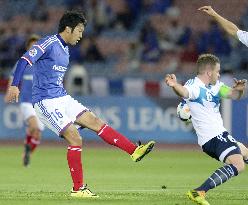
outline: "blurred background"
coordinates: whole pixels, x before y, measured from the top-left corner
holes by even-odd
[[[44,36],[57,33],[58,22],[65,11],[69,9],[83,10],[87,16],[88,24],[82,40],[77,46],[70,48],[70,69],[67,73],[65,80],[65,86],[69,93],[85,105],[89,107],[101,117],[114,127],[133,140],[144,140],[152,139],[166,143],[196,143],[196,137],[191,125],[186,125],[176,117],[176,108],[180,100],[163,82],[164,74],[174,72],[182,83],[194,75],[195,63],[199,54],[206,53],[213,53],[221,59],[222,80],[228,85],[232,85],[232,77],[247,78],[248,70],[248,48],[235,39],[227,36],[219,26],[206,15],[196,10],[201,6],[210,5],[219,13],[236,24],[240,29],[248,31],[248,0],[217,0],[211,1],[185,0],[23,0],[0,0],[0,84],[1,98],[0,139],[8,140],[23,139],[25,134],[22,118],[18,107],[14,104],[3,104],[3,94],[5,93],[9,76],[15,63],[25,50],[25,40],[29,35],[34,33]],[[243,142],[248,143],[247,116],[247,97],[238,102],[224,101],[221,108],[226,127],[236,138]],[[98,140],[96,135],[84,129],[81,134],[88,140]],[[58,139],[53,133],[46,129],[43,135],[46,140]]]

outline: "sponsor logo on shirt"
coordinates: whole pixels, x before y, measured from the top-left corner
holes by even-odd
[[[37,55],[37,51],[34,47],[33,49],[29,50],[29,54],[32,58],[33,57]]]
[[[54,65],[52,68],[53,70],[62,71],[60,72],[64,72],[68,69],[66,67]]]

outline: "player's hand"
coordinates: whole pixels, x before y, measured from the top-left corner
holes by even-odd
[[[247,81],[246,79],[238,80],[235,78],[234,77],[234,82],[233,89],[234,89],[238,91],[244,91],[246,87]]]
[[[15,86],[10,86],[7,91],[6,96],[5,94],[4,100],[6,103],[11,102],[18,102],[19,92],[20,94],[19,88]]]
[[[217,13],[213,10],[211,6],[204,6],[197,9],[200,11],[202,11],[213,17],[217,15]]]
[[[167,85],[171,87],[173,87],[177,84],[177,80],[175,75],[173,74],[168,74],[166,75],[164,80]]]

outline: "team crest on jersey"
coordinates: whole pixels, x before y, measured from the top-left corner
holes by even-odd
[[[37,55],[37,50],[34,48],[30,50],[29,53],[30,56],[33,57]]]

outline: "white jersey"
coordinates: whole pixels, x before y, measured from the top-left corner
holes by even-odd
[[[223,121],[219,110],[220,104],[220,98],[219,91],[221,86],[225,84],[221,83],[223,82],[217,81],[216,85],[211,85],[207,86],[197,77],[194,78],[187,81],[184,86],[189,92],[189,98],[185,99],[190,109],[192,117],[192,123],[198,137],[198,144],[201,146],[216,136],[227,130],[223,127]]]
[[[240,30],[237,31],[237,36],[239,40],[240,41],[245,45],[248,47],[248,32]]]

